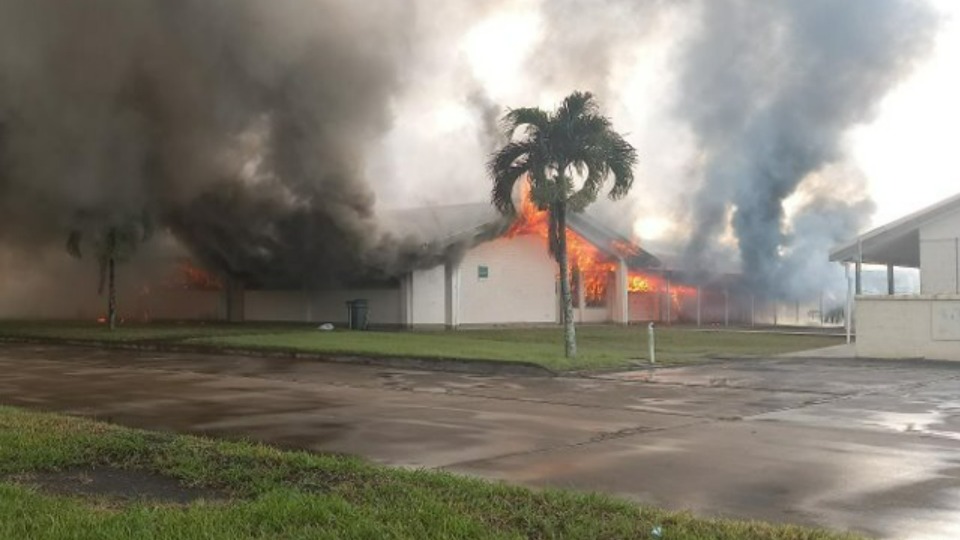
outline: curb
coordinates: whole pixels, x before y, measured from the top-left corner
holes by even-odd
[[[64,346],[148,352],[188,353],[210,355],[226,355],[268,358],[285,358],[309,360],[330,363],[442,372],[482,375],[506,375],[536,377],[556,377],[557,373],[545,367],[529,362],[435,357],[377,356],[364,356],[352,354],[318,353],[289,349],[271,349],[236,347],[221,347],[209,345],[145,341],[133,342],[37,337],[0,336],[0,343]]]

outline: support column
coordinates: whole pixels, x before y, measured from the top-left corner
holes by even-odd
[[[666,324],[672,324],[672,300],[670,283],[669,279],[665,273],[666,311]]]
[[[895,294],[895,288],[894,265],[890,264],[887,267],[887,293],[891,296]]]
[[[245,313],[244,296],[245,298],[245,289],[243,283],[238,279],[229,276],[224,279],[225,286],[223,290],[226,320],[229,322],[243,322]]]
[[[855,295],[862,295],[862,264],[859,260],[855,262]]]
[[[624,325],[628,325],[630,320],[629,309],[628,269],[625,261],[622,258],[618,260],[617,268],[614,276],[615,286],[615,294],[616,302],[614,303],[613,322]]]
[[[401,325],[405,328],[413,328],[414,323],[413,318],[413,279],[412,272],[408,272],[401,277],[400,288],[401,304]]]
[[[851,344],[852,324],[852,315],[853,297],[854,297],[849,265],[845,263],[845,272],[847,284],[847,294],[844,318],[846,337],[846,343]]]
[[[862,273],[863,257],[862,242],[859,238],[857,246],[858,250],[855,271],[855,290],[857,296],[863,294],[862,285]]]
[[[459,327],[460,313],[460,267],[459,263],[447,263],[445,266],[445,325],[448,329],[455,329]]]

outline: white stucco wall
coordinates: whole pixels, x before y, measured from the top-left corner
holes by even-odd
[[[248,321],[306,321],[309,303],[308,295],[303,291],[244,291],[244,319]]]
[[[478,245],[469,251],[459,265],[459,324],[555,323],[558,318],[558,304],[556,286],[557,264],[550,258],[544,239],[538,236],[528,235],[511,238],[502,238]],[[489,273],[487,278],[480,278],[477,271],[481,265],[487,267]]]
[[[638,293],[630,293],[628,298],[629,306],[629,317],[631,322],[650,321],[658,321],[661,317],[659,311],[659,299],[657,293]]]
[[[857,355],[864,357],[889,358],[922,358],[960,360],[960,295],[946,295],[937,297],[923,296],[904,297],[878,296],[857,297],[855,313]]]
[[[373,325],[402,325],[400,288],[350,289],[319,291],[246,291],[244,301],[244,320],[255,321],[290,321],[346,323],[347,319],[346,301],[362,298],[368,300],[368,322]]]
[[[960,254],[957,249],[960,245],[960,212],[942,217],[935,221],[924,225],[920,229],[921,289],[921,294],[927,295],[940,294],[960,294]]]
[[[446,286],[445,279],[446,271],[445,266],[441,265],[430,269],[416,270],[411,274],[409,285],[411,287],[410,296],[412,302],[409,323],[415,326],[444,325],[446,313]]]
[[[224,317],[221,291],[181,290],[152,290],[149,295],[142,296],[135,301],[131,299],[130,307],[136,310],[131,314],[134,319],[167,320],[218,320]]]
[[[598,323],[611,321],[610,307],[588,307],[580,310],[575,310],[575,313],[578,317],[577,322],[588,323]]]

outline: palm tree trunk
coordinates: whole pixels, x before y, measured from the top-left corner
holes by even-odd
[[[115,274],[115,259],[111,256],[108,261],[108,314],[109,330],[115,330],[116,326],[117,312],[116,297]]]
[[[574,358],[577,354],[576,336],[573,316],[572,297],[570,288],[566,230],[566,202],[559,202],[555,208],[557,215],[557,226],[558,232],[556,257],[559,265],[560,273],[560,282],[562,305],[562,321],[564,328],[565,353],[567,358]]]

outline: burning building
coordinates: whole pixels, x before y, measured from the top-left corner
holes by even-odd
[[[480,325],[542,325],[559,323],[561,312],[557,265],[547,247],[548,216],[525,198],[513,220],[502,217],[487,203],[424,207],[387,212],[383,219],[398,234],[423,240],[422,251],[449,254],[443,260],[386,275],[364,276],[333,286],[281,290],[252,286],[238,290],[222,285],[221,281],[198,268],[182,262],[178,264],[179,287],[166,287],[158,297],[168,297],[166,310],[177,304],[176,314],[183,319],[183,307],[191,295],[197,297],[197,311],[192,318],[228,318],[267,321],[347,322],[346,302],[360,297],[368,301],[370,324],[381,327],[452,328]],[[635,323],[651,321],[670,323],[728,324],[747,323],[762,318],[764,305],[739,286],[738,276],[722,272],[695,281],[684,273],[676,256],[659,257],[589,214],[571,214],[567,232],[575,319],[579,323]],[[162,318],[162,310],[153,309],[153,317]],[[240,311],[231,315],[231,304]]]

